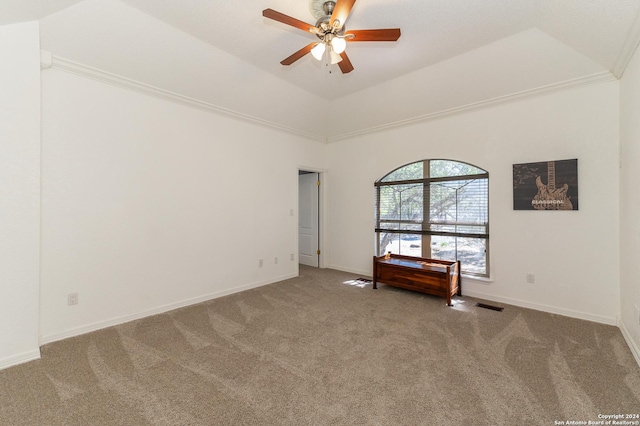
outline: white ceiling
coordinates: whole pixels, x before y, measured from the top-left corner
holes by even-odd
[[[335,65],[329,85],[321,64],[309,55],[288,67],[278,64],[281,60],[316,39],[314,35],[262,17],[260,12],[268,7],[308,23],[314,23],[309,0],[245,0],[241,1],[173,0],[122,0],[128,4],[262,69],[328,99],[334,99],[434,64],[528,29],[536,27],[592,59],[607,69],[612,69],[640,7],[637,0],[471,0],[358,0],[346,24],[348,29],[401,28],[402,35],[396,43],[351,43],[347,49],[355,71],[343,76]]]
[[[0,25],[37,20],[77,3],[82,0],[2,0],[0,3]]]
[[[229,92],[236,79],[261,96],[277,97],[283,90],[305,102],[317,102],[322,109],[326,103],[349,104],[347,98],[360,99],[364,93],[397,89],[399,78],[419,83],[421,78],[443,79],[438,70],[447,70],[446,85],[452,89],[464,87],[470,71],[483,70],[486,78],[461,97],[459,102],[472,102],[552,83],[558,79],[572,79],[603,71],[621,72],[626,64],[623,57],[638,44],[637,18],[640,8],[639,0],[389,0],[357,0],[346,25],[347,29],[401,28],[402,34],[397,43],[350,43],[346,50],[356,70],[344,76],[336,65],[329,71],[308,55],[288,67],[280,65],[281,60],[316,39],[313,35],[263,17],[262,9],[270,8],[309,23],[314,23],[308,0],[249,0],[235,1],[181,0],[1,0],[0,5],[0,25],[30,20],[40,20],[42,47],[56,55],[169,90],[210,101],[231,109],[270,119],[265,100],[234,100]],[[502,88],[493,79],[506,67],[522,75],[522,83],[506,82]],[[459,95],[451,92],[439,93],[443,105],[406,112],[413,115],[451,107],[446,101]],[[217,83],[230,87],[211,87],[212,72],[226,79]],[[289,114],[286,108],[276,105],[274,114]],[[259,85],[272,87],[273,92],[260,90]],[[199,78],[207,74],[207,88]],[[430,80],[425,85],[437,86],[437,80]]]

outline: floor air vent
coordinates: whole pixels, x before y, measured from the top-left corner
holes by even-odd
[[[502,307],[500,307],[482,303],[477,303],[476,306],[479,307],[496,311],[502,312],[505,309]]]

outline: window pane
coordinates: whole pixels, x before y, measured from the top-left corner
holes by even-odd
[[[451,261],[460,260],[462,269],[466,273],[478,274],[482,275],[486,274],[486,240],[479,238],[447,237],[449,236],[432,236],[431,253],[431,257],[437,259]]]
[[[445,260],[450,261],[456,261],[456,237],[440,236],[432,236],[431,241],[431,257],[435,259]],[[460,264],[466,266],[462,261]]]
[[[466,238],[458,237],[457,240],[458,258],[464,266],[465,272],[477,274],[486,274],[486,241],[488,240],[477,238]]]
[[[467,225],[445,224],[432,223],[430,229],[433,231],[446,232],[453,233],[476,234],[482,235],[483,234],[488,234],[486,226]]]
[[[441,222],[449,222],[453,221],[467,223],[487,224],[488,220],[488,178],[446,182],[431,183],[430,187],[430,201],[431,199],[430,212],[431,220]]]
[[[430,220],[442,222],[456,221],[458,216],[457,211],[457,192],[455,186],[448,185],[447,183],[430,184]]]
[[[418,162],[412,163],[399,168],[385,176],[385,177],[380,180],[383,182],[387,182],[407,180],[420,179],[424,177],[424,164],[423,160]]]
[[[488,223],[488,178],[482,178],[465,181],[458,181],[461,185],[458,189],[458,222],[484,224]]]
[[[455,233],[456,231],[456,225],[454,224],[445,224],[447,225],[439,224],[434,224],[432,223],[430,227],[431,231],[444,232]]]
[[[380,223],[380,229],[385,230],[401,230],[418,231],[422,231],[422,223],[401,223],[384,221]]]
[[[486,171],[469,164],[450,160],[430,160],[430,177],[443,177],[447,176],[449,177],[473,175],[486,173]]]
[[[379,237],[379,249],[378,256],[385,254],[388,252],[394,253],[393,248],[399,246],[396,242],[395,246],[393,243],[394,239],[398,239],[400,234],[380,232],[378,235]],[[399,254],[396,251],[395,254]]]
[[[411,185],[401,185],[383,186],[379,187],[380,195],[379,220],[401,220],[422,221],[423,217],[423,184],[413,184]]]
[[[421,257],[422,255],[422,240],[421,235],[411,234],[398,234],[380,233],[380,253],[377,255],[382,255],[388,252],[410,256]]]

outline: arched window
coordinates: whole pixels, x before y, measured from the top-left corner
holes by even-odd
[[[436,159],[420,161],[405,165],[391,172],[375,183],[376,193],[376,219],[377,251],[379,255],[389,252],[411,256],[425,257],[452,261],[460,260],[463,273],[488,277],[489,222],[488,217],[488,172],[473,165],[451,160]]]

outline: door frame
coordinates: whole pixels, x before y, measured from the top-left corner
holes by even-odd
[[[313,167],[299,166],[296,170],[296,188],[298,189],[296,192],[296,217],[299,217],[299,179],[298,181],[299,172],[309,172],[318,174],[318,178],[321,183],[318,192],[318,246],[321,253],[318,260],[318,268],[326,268],[326,238],[326,229],[325,222],[326,211],[325,207],[326,187],[326,170]],[[295,234],[296,238],[296,258],[299,254],[299,230],[298,223],[296,220],[296,230]],[[297,268],[299,268],[299,259],[297,259]]]

